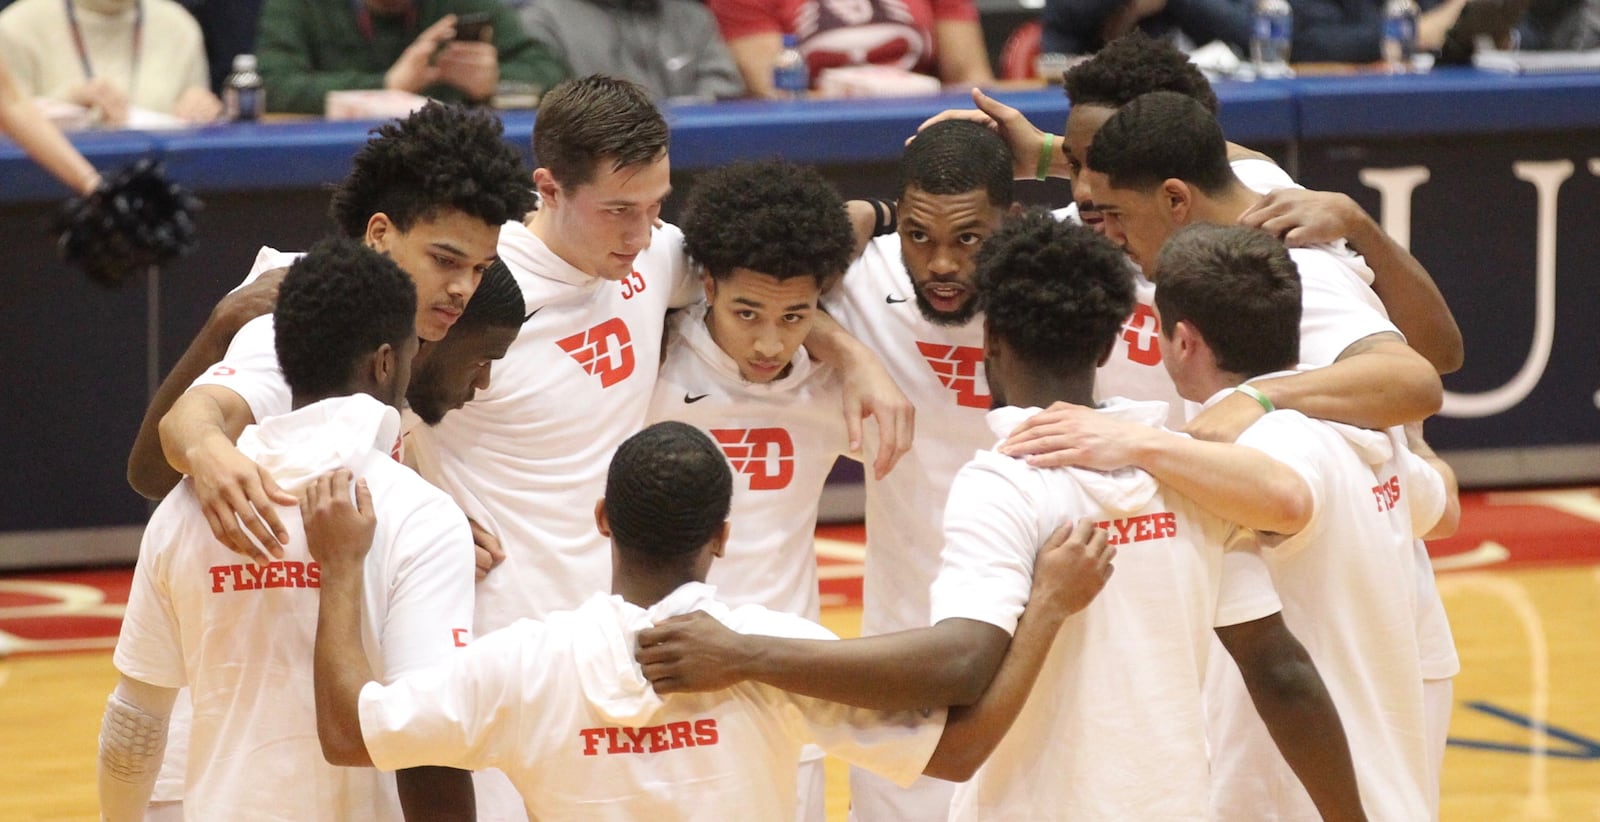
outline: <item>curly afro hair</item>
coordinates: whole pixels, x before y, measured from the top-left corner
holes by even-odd
[[[502,123],[492,112],[432,101],[408,117],[372,129],[375,135],[356,155],[351,172],[334,191],[329,212],[343,235],[361,239],[372,215],[382,212],[402,231],[407,231],[419,220],[432,220],[444,209],[456,210],[495,226],[522,217],[535,206],[531,178],[516,150],[504,140]]]
[[[1023,361],[1058,376],[1070,376],[1094,367],[1134,308],[1133,274],[1123,252],[1092,229],[1062,221],[1041,210],[1031,210],[1007,221],[982,247],[977,260],[976,283],[990,336],[1004,340]]]
[[[348,394],[357,363],[386,343],[397,349],[415,335],[416,289],[413,281],[391,259],[350,238],[329,238],[319,242],[291,266],[282,282],[274,317],[275,347],[282,372],[294,396],[316,398]]]
[[[681,422],[658,422],[629,437],[615,452],[608,470],[605,491],[606,512],[616,545],[636,558],[667,564],[694,555],[725,524],[731,507],[732,481],[729,465],[722,452],[701,429]]]
[[[736,163],[707,172],[697,179],[682,222],[686,250],[715,280],[730,277],[735,268],[744,268],[783,280],[798,277],[814,277],[820,283],[843,272],[850,263],[855,243],[842,198],[817,171],[776,160]]]
[[[1072,105],[1095,105],[1118,108],[1144,94],[1156,91],[1171,91],[1193,98],[1215,115],[1220,104],[1208,81],[1183,52],[1167,41],[1150,38],[1141,31],[1135,31],[1109,43],[1091,58],[1067,70],[1064,75],[1065,93]]]

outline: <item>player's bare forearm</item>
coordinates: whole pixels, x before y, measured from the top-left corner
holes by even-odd
[[[1376,334],[1352,344],[1335,363],[1325,367],[1287,376],[1251,382],[1277,407],[1296,410],[1310,417],[1335,421],[1366,428],[1381,429],[1424,419],[1439,411],[1443,397],[1443,387],[1437,372],[1428,361],[1392,334]]]
[[[158,424],[161,447],[166,460],[171,467],[185,474],[192,473],[191,459],[199,450],[227,445],[231,447],[245,427],[254,422],[249,406],[237,393],[214,386],[200,386],[181,393]]]
[[[152,500],[162,499],[184,476],[173,467],[163,452],[160,430],[162,420],[194,381],[202,375],[209,366],[223,359],[233,334],[208,323],[162,382],[149,404],[128,460],[128,481],[135,491]]]
[[[424,766],[396,771],[397,790],[404,818],[409,822],[473,822],[476,818],[474,790],[470,771],[436,766]]]
[[[640,633],[637,659],[658,693],[699,692],[722,689],[743,681],[756,681],[803,695],[875,710],[909,710],[969,704],[979,698],[996,671],[1010,637],[1000,628],[971,620],[945,620],[935,627],[860,639],[838,641],[793,639],[737,634],[701,612],[666,620]]]
[[[1280,613],[1251,622],[1215,629],[1220,640],[1238,666],[1253,702],[1280,752],[1307,790],[1324,820],[1365,821],[1348,743],[1336,708],[1309,654],[1284,624]]]
[[[1207,442],[1151,429],[1153,435],[1135,452],[1135,465],[1216,515],[1254,530],[1293,535],[1305,527],[1312,513],[1313,500],[1310,488],[1297,472],[1259,450],[1234,444]]]
[[[1391,319],[1413,348],[1441,374],[1453,373],[1462,366],[1464,355],[1462,336],[1453,314],[1429,273],[1415,257],[1397,243],[1363,212],[1350,228],[1346,241],[1362,255],[1374,273],[1373,290],[1383,303]]]
[[[359,716],[359,692],[372,677],[361,642],[360,628],[363,570],[359,562],[334,561],[321,563],[320,602],[314,650],[314,688],[318,734],[325,759],[333,765],[368,766],[372,763],[361,732]]]
[[[859,257],[873,238],[878,218],[877,210],[870,202],[863,200],[849,200],[845,204],[853,235],[853,251],[851,257],[852,261]]]

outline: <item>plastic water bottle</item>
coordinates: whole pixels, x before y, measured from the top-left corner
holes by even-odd
[[[224,85],[224,115],[227,120],[235,122],[253,122],[258,120],[265,111],[265,94],[261,77],[257,71],[257,62],[254,54],[241,54],[234,57],[231,73],[226,77]]]
[[[783,39],[783,48],[776,59],[773,70],[773,85],[778,96],[785,99],[804,99],[810,86],[809,68],[805,58],[798,48],[798,37],[794,34],[784,34]]]
[[[1410,71],[1415,50],[1419,9],[1415,0],[1386,0],[1382,33],[1381,54],[1388,70],[1392,73],[1402,73]]]
[[[1293,75],[1288,63],[1292,31],[1292,10],[1287,0],[1256,0],[1251,43],[1251,56],[1256,75],[1263,78],[1285,77]]]

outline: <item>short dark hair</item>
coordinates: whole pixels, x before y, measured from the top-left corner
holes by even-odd
[[[409,231],[418,220],[433,220],[444,210],[456,210],[494,226],[522,217],[535,206],[531,178],[515,148],[505,141],[502,122],[490,111],[431,101],[408,117],[372,129],[375,136],[358,151],[348,176],[334,190],[329,212],[343,235],[362,239],[372,215],[384,212],[400,231]]]
[[[520,328],[527,317],[525,298],[514,276],[503,261],[497,259],[485,269],[478,286],[452,330],[487,327]]]
[[[1180,320],[1192,324],[1214,352],[1219,369],[1249,377],[1294,367],[1298,363],[1303,293],[1297,267],[1282,242],[1265,231],[1243,227],[1196,223],[1176,231],[1159,252],[1154,269],[1157,279],[1155,299],[1166,338]]]
[[[854,252],[854,238],[843,202],[836,190],[816,171],[776,160],[763,162],[739,162],[704,173],[695,182],[682,223],[686,252],[715,279],[727,279],[735,268],[745,268],[783,280],[798,277],[814,277],[819,284],[847,269]]]
[[[1124,253],[1092,229],[1056,219],[1046,211],[1034,209],[1005,221],[997,232],[986,241],[977,258],[976,283],[989,334],[1006,342],[1023,361],[1058,376],[1069,376],[1094,367],[1133,309],[1135,297],[1133,275]]]
[[[1209,193],[1221,192],[1235,178],[1228,162],[1226,141],[1214,116],[1192,98],[1173,92],[1162,91],[1142,95],[1119,109],[1096,133],[1085,162],[1090,169],[1107,175],[1112,187],[1149,191],[1168,179],[1179,179]]]
[[[920,131],[903,153],[900,165],[900,192],[915,187],[928,194],[941,195],[964,194],[981,188],[992,205],[1009,207],[1013,201],[1013,163],[1011,151],[1004,139],[986,127],[969,121],[953,120],[934,124]]]
[[[349,393],[357,362],[386,343],[400,349],[408,337],[415,338],[416,289],[412,279],[389,258],[349,238],[330,238],[320,241],[292,265],[281,284],[274,319],[275,346],[280,367],[294,397],[325,397]]]
[[[632,81],[599,74],[565,80],[543,95],[534,125],[532,146],[537,164],[548,170],[561,185],[574,188],[590,183],[596,177],[601,160],[610,160],[613,170],[652,163],[668,151],[670,133],[663,117],[645,89]]]
[[[1219,102],[1208,80],[1181,50],[1167,40],[1150,38],[1141,31],[1134,31],[1107,44],[1090,58],[1066,70],[1063,80],[1065,92],[1072,106],[1091,105],[1119,108],[1144,94],[1156,91],[1171,91],[1193,98],[1214,114],[1219,110]]]
[[[668,564],[696,554],[726,522],[731,505],[732,481],[726,457],[702,430],[681,422],[669,421],[653,424],[625,440],[616,451],[609,466],[605,490],[605,510],[616,546],[637,559]]]

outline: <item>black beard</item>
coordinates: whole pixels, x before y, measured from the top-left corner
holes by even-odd
[[[916,305],[926,320],[935,325],[946,327],[959,327],[967,325],[976,315],[978,310],[978,302],[975,297],[970,297],[962,307],[953,311],[942,311],[934,307],[924,295],[921,289],[914,286],[913,291]]]

